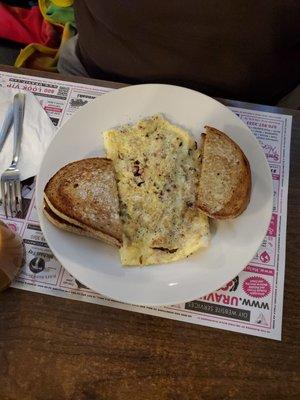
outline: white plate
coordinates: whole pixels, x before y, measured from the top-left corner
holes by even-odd
[[[150,84],[127,87],[113,91],[99,97],[82,108],[62,126],[47,150],[42,163],[37,181],[37,208],[44,236],[54,254],[64,267],[78,280],[95,291],[111,298],[128,303],[151,305],[176,304],[192,300],[216,290],[234,277],[243,269],[256,253],[266,233],[271,216],[273,191],[271,173],[263,152],[257,140],[244,123],[230,110],[213,99],[195,91],[169,85]],[[59,168],[72,161],[92,156],[105,154],[101,132],[114,127],[160,112],[172,122],[187,128],[197,141],[205,125],[211,125],[225,132],[238,143],[248,158],[251,166],[253,182],[251,201],[246,211],[237,220],[218,222],[209,248],[203,251],[199,251],[187,259],[170,264],[145,267],[121,267],[117,250],[98,241],[61,231],[48,222],[43,215],[43,190],[48,180]]]

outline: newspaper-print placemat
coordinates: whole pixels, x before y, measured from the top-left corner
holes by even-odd
[[[25,211],[22,219],[10,219],[6,220],[2,209],[0,209],[0,218],[23,237],[27,253],[27,261],[19,276],[11,285],[15,288],[98,304],[197,324],[279,340],[281,336],[285,259],[288,182],[292,116],[276,114],[230,107],[233,111],[245,122],[262,145],[272,172],[274,191],[274,201],[272,219],[266,236],[256,255],[240,274],[217,291],[188,303],[162,307],[147,307],[124,304],[104,297],[88,289],[67,272],[54,257],[45,240],[40,228],[34,201],[35,184],[33,178],[23,182],[22,193],[25,205]],[[54,125],[58,127],[84,104],[112,89],[107,88],[15,74],[0,72],[0,86],[33,92],[48,114]]]

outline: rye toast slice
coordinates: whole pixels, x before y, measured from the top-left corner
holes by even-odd
[[[122,228],[119,213],[119,203],[117,187],[112,161],[104,158],[91,158],[73,162],[60,169],[50,180],[46,186],[44,192],[44,197],[46,206],[44,211],[47,218],[53,223],[60,228],[82,234],[87,231],[86,236],[91,236],[117,246],[120,247],[122,243]]]
[[[245,155],[238,145],[224,133],[212,127],[206,126],[205,133],[202,137],[202,143],[200,159],[201,164],[200,168],[201,172],[199,181],[198,206],[202,211],[210,217],[216,219],[231,219],[240,215],[246,208],[250,200],[251,186],[251,172],[249,163]]]

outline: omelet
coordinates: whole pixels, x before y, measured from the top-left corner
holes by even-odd
[[[199,151],[195,142],[187,131],[170,123],[161,115],[156,115],[141,120],[135,124],[122,127],[104,132],[104,141],[108,157],[113,161],[116,174],[120,205],[120,213],[123,229],[123,244],[120,250],[121,261],[123,265],[146,265],[167,263],[185,258],[199,249],[209,246],[210,236],[208,218],[197,207],[197,191],[199,179]]]

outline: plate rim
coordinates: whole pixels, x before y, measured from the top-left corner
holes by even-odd
[[[65,269],[74,277],[72,269],[64,265],[56,251],[49,244],[45,234],[44,217],[42,208],[39,206],[37,197],[38,195],[38,189],[42,186],[40,182],[41,178],[40,178],[44,161],[53,141],[56,139],[70,122],[74,116],[84,112],[84,108],[95,102],[101,97],[116,94],[125,91],[131,90],[137,87],[141,88],[146,87],[165,87],[179,89],[202,96],[210,102],[215,104],[230,113],[232,117],[237,120],[243,125],[245,129],[259,147],[263,156],[265,165],[268,172],[268,181],[270,181],[272,187],[272,177],[269,165],[262,148],[258,140],[247,125],[231,110],[226,106],[217,100],[199,91],[177,85],[153,83],[147,84],[140,84],[123,87],[111,90],[98,96],[90,102],[83,106],[64,123],[59,127],[55,135],[51,141],[42,159],[36,179],[36,189],[35,196],[37,200],[36,203],[36,208],[41,228],[44,236],[51,251]],[[121,297],[109,295],[105,293],[105,290],[100,293],[99,290],[89,283],[88,284],[82,279],[75,278],[96,293],[104,296],[112,300],[131,305],[144,306],[165,306],[184,303],[194,300],[205,295],[206,294],[201,294],[197,297],[190,297],[174,301],[156,302],[132,302]],[[260,244],[261,244],[268,230],[272,214],[272,208],[273,201],[271,201],[268,213],[267,223],[264,234],[260,240]],[[255,254],[255,252],[244,266],[239,268],[239,272],[235,272],[231,277],[224,280],[220,279],[223,282],[217,287],[220,288],[225,283],[236,276],[236,274],[242,272],[245,267],[252,259]],[[206,295],[214,291],[219,289],[213,289],[207,291]],[[158,265],[154,267],[159,267],[162,265]],[[120,267],[122,268],[121,262]]]

